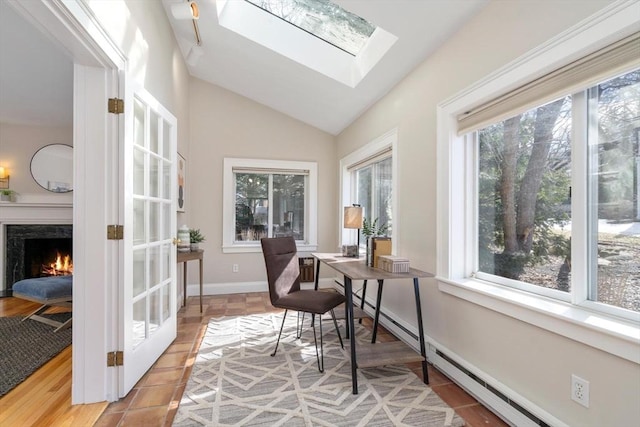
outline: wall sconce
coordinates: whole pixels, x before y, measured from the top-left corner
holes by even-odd
[[[179,3],[171,5],[171,10],[172,14],[175,19],[199,19],[199,10],[196,2],[192,1],[191,2]]]
[[[7,172],[4,167],[0,167],[0,189],[9,189],[10,177],[8,174],[8,170]]]
[[[363,208],[359,205],[355,204],[351,206],[344,207],[344,228],[349,229],[357,229],[357,245],[355,249],[355,254],[351,251],[347,250],[346,253],[343,247],[343,255],[348,256],[355,257],[359,257],[360,237],[360,229],[362,228],[364,215]]]

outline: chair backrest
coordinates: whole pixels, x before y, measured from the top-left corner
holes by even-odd
[[[292,292],[300,290],[300,273],[295,240],[291,235],[287,237],[267,238],[262,238],[261,241],[267,274],[270,298],[272,305],[277,306],[277,301],[282,297]]]

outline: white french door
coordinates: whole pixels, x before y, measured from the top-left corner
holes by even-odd
[[[126,97],[125,108],[126,132],[123,157],[124,169],[124,240],[121,303],[122,314],[121,347],[123,351],[123,364],[119,372],[119,395],[123,398],[166,349],[176,336],[177,323],[176,310],[176,252],[173,240],[176,235],[176,155],[177,119],[146,91],[132,83]]]

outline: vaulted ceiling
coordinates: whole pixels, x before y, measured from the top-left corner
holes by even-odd
[[[344,84],[271,50],[220,25],[215,0],[197,0],[200,11],[198,26],[203,54],[195,65],[188,65],[191,75],[239,94],[332,134],[338,134],[385,94],[486,4],[487,0],[333,0],[338,4],[398,37],[387,53],[355,87]],[[70,124],[72,120],[72,62],[61,50],[4,2],[0,1],[0,120],[8,122],[56,125]],[[162,0],[177,41],[185,57],[196,42],[192,20],[176,20],[170,12],[170,6],[187,0]]]

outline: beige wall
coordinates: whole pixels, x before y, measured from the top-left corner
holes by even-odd
[[[32,177],[30,170],[30,164],[32,156],[41,148],[50,144],[58,144],[73,145],[73,131],[72,126],[40,126],[0,123],[0,165],[7,168],[10,175],[10,188],[21,195],[34,194],[44,194],[58,196],[61,202],[68,203],[68,195],[52,193],[39,186]]]
[[[336,251],[338,214],[336,208],[337,169],[335,145],[333,136],[220,87],[192,78],[190,87],[191,137],[189,152],[185,155],[187,162],[187,205],[188,225],[192,228],[199,228],[207,238],[201,246],[205,252],[205,284],[221,284],[241,282],[264,282],[266,291],[266,274],[262,253],[222,254],[222,220],[223,158],[228,157],[307,161],[318,162],[318,237],[319,251]],[[232,273],[232,264],[239,264],[239,273]],[[191,275],[190,283],[196,282],[196,275]]]
[[[492,1],[439,50],[337,137],[338,160],[393,127],[398,126],[398,193],[399,205],[395,220],[399,255],[408,256],[415,267],[430,271],[436,270],[436,105],[609,4],[609,1]],[[632,401],[640,396],[640,366],[473,304],[439,292],[435,280],[422,284],[423,312],[427,334],[491,376],[568,424],[577,426],[630,425],[640,419],[640,412]],[[386,289],[383,300],[387,308],[415,326],[412,289],[398,287],[392,292]],[[570,377],[573,372],[590,381],[591,407],[587,410],[570,400]]]
[[[188,151],[189,131],[189,73],[174,36],[173,30],[166,15],[161,1],[151,0],[85,0],[107,32],[127,58],[127,75],[139,83],[178,119],[178,152]]]

